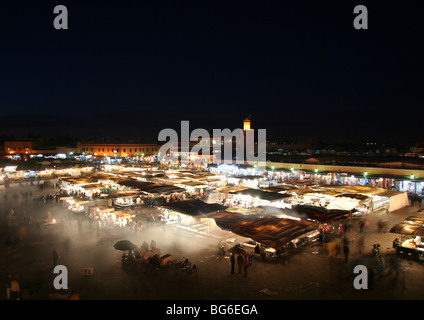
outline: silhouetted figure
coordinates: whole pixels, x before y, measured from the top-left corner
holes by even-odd
[[[57,264],[57,260],[58,262],[59,256],[57,252],[56,252],[54,248],[52,250],[53,266],[54,268]]]

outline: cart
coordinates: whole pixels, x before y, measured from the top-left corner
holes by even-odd
[[[44,228],[46,229],[49,234],[56,235],[62,233],[64,229],[63,222],[62,220],[54,219],[52,220],[48,220],[44,222]]]
[[[396,233],[400,235],[400,239],[395,239],[393,246],[396,251],[398,255],[412,259],[421,263],[424,263],[424,243],[421,242],[421,239],[424,235],[424,218],[414,216],[410,216],[400,223],[395,225],[390,229],[390,233]]]
[[[136,259],[136,271],[139,275],[143,273],[146,274],[154,270],[159,270],[174,264],[174,260],[171,254],[160,255],[160,250],[158,249],[145,251],[144,249],[140,249],[140,254],[138,259]]]

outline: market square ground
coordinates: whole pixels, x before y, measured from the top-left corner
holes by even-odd
[[[59,263],[65,265],[69,272],[69,283],[73,293],[78,293],[80,300],[293,300],[324,299],[328,300],[361,299],[386,299],[407,300],[424,298],[424,266],[414,261],[401,259],[402,272],[389,274],[391,258],[395,257],[392,242],[397,235],[387,232],[379,233],[377,226],[379,220],[386,219],[388,227],[411,215],[419,215],[417,206],[410,206],[394,212],[367,216],[370,222],[369,232],[360,234],[357,220],[353,221],[352,231],[349,235],[350,251],[347,264],[341,251],[336,257],[329,257],[327,248],[322,244],[311,245],[291,255],[275,260],[262,261],[260,257],[255,257],[246,277],[241,274],[230,274],[229,252],[224,257],[217,254],[216,243],[168,228],[164,232],[160,226],[138,233],[122,234],[120,238],[126,238],[139,245],[145,240],[148,244],[154,238],[163,254],[170,253],[177,259],[187,258],[198,266],[200,271],[198,275],[189,275],[178,269],[165,269],[139,275],[122,267],[121,262],[122,252],[114,249],[112,243],[100,243],[95,227],[90,229],[88,222],[84,221],[82,233],[78,232],[77,221],[65,210],[57,205],[34,202],[17,204],[6,201],[1,197],[1,212],[6,212],[9,208],[30,213],[34,222],[50,213],[52,217],[64,219],[64,232],[55,236],[28,226],[24,239],[13,253],[8,254],[6,245],[1,245],[0,273],[5,285],[9,274],[18,275],[23,299],[49,300],[58,296],[53,284],[54,278],[51,251],[54,247],[61,257]],[[386,274],[380,279],[376,274],[374,290],[356,290],[353,286],[353,267],[360,264],[375,268],[375,258],[370,254],[373,243],[380,243],[386,266]],[[2,238],[6,239],[7,229],[4,218],[0,226]],[[84,267],[94,267],[94,274],[90,276],[84,275]],[[6,285],[0,294],[0,299],[6,299]],[[34,191],[34,198],[41,194],[46,191]],[[19,186],[12,186],[7,192],[11,192]],[[143,211],[147,215],[151,209],[146,207]],[[335,239],[340,248],[341,239]],[[174,243],[179,243],[181,247],[174,247]]]

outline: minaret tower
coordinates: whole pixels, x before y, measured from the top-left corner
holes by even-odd
[[[248,118],[246,118],[243,122],[243,131],[246,132],[247,130],[251,130],[251,120]]]

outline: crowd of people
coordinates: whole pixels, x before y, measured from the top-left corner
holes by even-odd
[[[242,274],[243,273],[245,277],[247,276],[248,272],[248,268],[252,263],[252,256],[251,256],[247,254],[238,253],[237,258],[235,253],[233,252],[230,257],[231,269],[231,274],[235,274],[235,266],[237,262],[237,266],[238,274]]]

